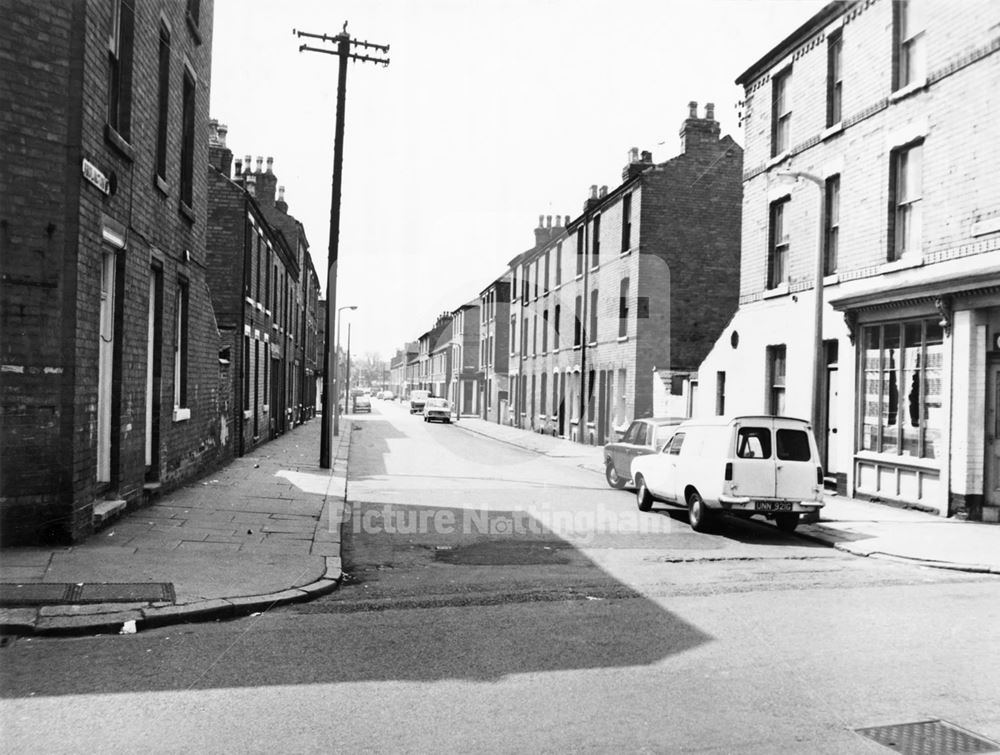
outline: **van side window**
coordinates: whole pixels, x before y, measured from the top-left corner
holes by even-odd
[[[672,455],[679,455],[686,433],[680,432],[673,436],[669,444],[668,454]]]
[[[751,427],[745,427],[739,429],[737,441],[737,458],[748,458],[767,459],[771,457],[771,437],[769,428]]]
[[[778,459],[792,461],[809,461],[811,457],[808,436],[804,430],[778,429],[776,435],[776,453]]]

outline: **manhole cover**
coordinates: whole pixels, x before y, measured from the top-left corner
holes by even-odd
[[[7,607],[70,604],[125,602],[175,602],[175,592],[172,583],[147,582],[143,583],[26,583],[22,584],[8,583],[0,584],[0,606]]]
[[[953,753],[987,753],[1000,751],[1000,744],[987,739],[948,722],[940,720],[930,720],[917,722],[856,729],[857,733],[867,737],[895,751],[909,755],[945,755]]]
[[[571,561],[564,551],[564,544],[539,541],[518,541],[486,541],[467,546],[458,547],[448,551],[436,551],[434,555],[437,561],[459,565],[529,565],[566,564]]]

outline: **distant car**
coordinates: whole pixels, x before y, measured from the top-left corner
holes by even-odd
[[[411,391],[409,400],[410,404],[410,413],[414,414],[423,413],[425,402],[431,396],[430,391],[419,389]]]
[[[692,529],[699,532],[709,529],[714,519],[721,514],[746,518],[755,515],[763,515],[773,520],[779,529],[790,533],[799,524],[800,514],[817,512],[823,505],[824,478],[816,443],[810,425],[805,420],[774,416],[744,416],[732,418],[717,417],[687,421],[680,425],[660,453],[635,458],[631,471],[636,487],[637,504],[640,511],[648,511],[656,500],[687,508]]]
[[[451,403],[445,399],[439,398],[427,398],[424,406],[423,413],[425,422],[440,421],[447,423],[451,422]]]
[[[360,395],[353,398],[353,413],[371,413],[371,400],[369,396],[365,395]]]
[[[604,449],[606,480],[611,487],[618,489],[626,487],[631,481],[631,467],[634,459],[643,455],[657,453],[672,436],[677,427],[685,419],[681,418],[662,417],[638,419],[632,422],[619,441],[608,443]]]
[[[385,400],[392,400],[395,398],[395,394],[390,390],[382,391],[382,398]]]

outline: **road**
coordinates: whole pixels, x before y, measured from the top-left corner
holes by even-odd
[[[637,512],[632,495],[610,489],[595,472],[491,440],[454,425],[427,425],[394,405],[376,401],[373,415],[359,418],[353,439],[344,558],[349,577],[338,592],[319,600],[235,621],[164,628],[121,637],[19,640],[0,649],[3,738],[5,752],[236,750],[257,751],[635,751],[881,753],[890,751],[854,731],[862,727],[940,718],[1000,740],[1000,665],[995,661],[1000,613],[1000,583],[994,578],[850,556],[776,529],[766,522],[728,522],[710,535],[693,533],[681,514]]]

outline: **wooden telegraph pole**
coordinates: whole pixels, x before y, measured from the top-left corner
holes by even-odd
[[[320,451],[320,467],[326,469],[332,468],[331,449],[333,413],[332,408],[337,398],[331,395],[331,378],[335,368],[336,354],[332,353],[330,342],[336,326],[336,294],[343,156],[345,97],[347,65],[348,60],[377,63],[388,66],[389,58],[380,58],[351,52],[352,48],[362,47],[388,53],[389,46],[351,39],[346,30],[348,24],[345,20],[342,32],[335,36],[293,30],[294,35],[338,44],[335,50],[300,44],[299,51],[311,51],[339,56],[339,65],[332,188],[328,253],[326,326],[324,345],[323,400]]]

